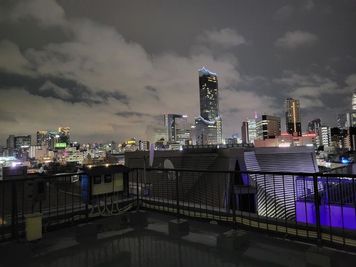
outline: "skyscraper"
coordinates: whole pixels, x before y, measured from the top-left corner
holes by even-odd
[[[15,136],[15,148],[18,149],[29,148],[31,145],[31,135],[26,135],[28,136]]]
[[[290,134],[294,135],[295,136],[300,136],[302,135],[301,126],[300,109],[300,105],[299,100],[293,99],[294,98],[289,98],[285,100],[285,105],[286,125],[286,131]]]
[[[352,110],[355,111],[356,111],[356,88],[353,93],[352,100]]]
[[[196,118],[195,123],[197,135],[198,144],[218,144],[222,143],[222,120],[219,114],[218,86],[218,82],[216,74],[203,67],[204,68],[199,69],[199,85],[200,107],[200,117]]]
[[[190,139],[190,126],[188,123],[187,119],[187,115],[173,114],[165,114],[164,117],[164,125],[167,131],[168,140],[166,141],[173,143],[179,143],[183,145],[185,145]]]
[[[319,131],[319,135],[320,145],[326,146],[330,146],[331,137],[330,128],[330,127],[324,125],[320,127]]]
[[[38,146],[47,145],[48,147],[48,131],[42,130],[38,131],[37,130],[36,137],[36,145]]]
[[[219,116],[218,88],[218,84],[217,75],[203,67],[203,68],[199,70],[199,85],[200,91],[199,89],[200,95],[200,114],[202,118],[206,120],[213,121]]]
[[[338,114],[337,119],[337,127],[341,129],[345,129],[349,127],[350,123],[350,118],[348,121],[348,117],[351,117],[347,115],[350,113],[341,113],[343,114]]]
[[[10,149],[14,149],[15,147],[15,136],[13,135],[9,135],[9,137],[7,139],[7,148]]]
[[[167,141],[172,142],[176,142],[176,118],[182,118],[183,115],[177,114],[164,114],[164,126],[166,127],[168,139]]]
[[[241,134],[242,142],[243,144],[247,144],[250,143],[249,138],[249,127],[248,122],[244,121],[242,123],[241,130]]]
[[[248,124],[248,138],[250,143],[254,143],[254,141],[256,138],[256,121],[258,117],[257,118],[257,114],[255,111],[255,114],[254,119],[249,119],[247,120]]]
[[[263,140],[267,139],[274,138],[281,135],[281,120],[279,117],[268,115],[261,115],[261,118],[258,119],[256,123],[256,139]]]
[[[22,159],[27,159],[29,155],[29,150],[31,146],[31,135],[26,135],[28,136],[15,136],[14,141],[15,139],[15,153],[17,158]]]
[[[313,120],[308,123],[308,132],[313,132],[317,134],[319,133],[319,130],[321,126],[321,120],[318,118]]]

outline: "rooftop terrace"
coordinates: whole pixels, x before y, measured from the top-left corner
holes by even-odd
[[[23,266],[23,261],[38,266],[117,266],[119,262],[123,266],[227,266],[239,264],[250,266],[304,266],[311,263],[322,266],[349,264],[355,261],[356,241],[355,176],[334,174],[248,171],[224,171],[145,168],[130,169],[123,166],[104,167],[90,168],[81,173],[9,179],[0,182],[0,219],[1,263],[5,266]],[[28,216],[32,214],[39,214],[42,225],[39,231],[43,233],[42,239],[30,242],[26,241],[28,231]],[[140,213],[146,216],[136,218]]]
[[[79,244],[76,237],[77,227],[66,228],[45,234],[43,239],[34,243],[22,242],[10,242],[0,244],[0,254],[2,266],[49,266],[59,266],[63,267],[70,266],[103,266],[107,267],[114,266],[197,266],[302,266],[326,266],[353,266],[356,256],[352,254],[329,249],[322,249],[318,250],[315,246],[282,238],[274,238],[264,234],[239,230],[241,247],[234,249],[229,249],[219,246],[217,241],[220,235],[232,229],[228,226],[193,220],[189,220],[190,228],[189,234],[180,238],[169,236],[168,223],[174,217],[153,212],[148,212],[148,224],[146,228],[136,229],[129,225],[118,227],[118,223],[114,230],[108,226],[113,224],[107,219],[96,220],[95,223],[101,227],[96,240],[87,241]]]

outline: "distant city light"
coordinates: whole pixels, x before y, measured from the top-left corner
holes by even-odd
[[[11,167],[14,168],[22,164],[19,162],[13,161],[15,162],[11,162]]]
[[[289,147],[292,145],[289,143],[282,143],[277,146],[281,147]]]
[[[341,157],[343,158],[341,158],[341,163],[344,164],[349,164],[350,162],[350,160],[346,158]]]

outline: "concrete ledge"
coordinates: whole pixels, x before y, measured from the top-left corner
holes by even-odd
[[[305,258],[307,266],[314,266],[331,267],[331,259],[329,254],[325,249],[317,247],[310,247],[305,253]]]
[[[217,248],[225,251],[246,250],[249,245],[249,239],[248,235],[245,231],[239,230],[230,230],[226,232],[221,234],[217,237]]]
[[[168,231],[170,236],[178,238],[189,234],[189,223],[187,220],[181,219],[174,219],[168,222]]]
[[[98,225],[93,223],[87,223],[89,224],[79,225],[76,228],[76,241],[80,243],[84,243],[96,241],[97,240],[98,230]]]
[[[135,228],[143,228],[147,226],[148,225],[147,212],[145,211],[132,211],[134,212],[130,212],[129,215],[130,226],[134,227]]]

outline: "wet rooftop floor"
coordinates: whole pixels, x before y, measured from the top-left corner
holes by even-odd
[[[101,225],[101,230],[96,240],[79,243],[76,238],[77,227],[66,228],[44,234],[41,240],[29,243],[24,241],[11,242],[0,244],[0,266],[56,266],[60,267],[75,266],[91,266],[100,267],[123,266],[202,266],[206,267],[211,266],[355,266],[356,254],[325,248],[319,251],[315,246],[289,240],[268,236],[263,234],[238,230],[242,239],[241,246],[236,249],[217,246],[218,237],[232,229],[217,224],[194,221],[189,221],[190,230],[188,235],[178,238],[169,235],[168,223],[173,217],[155,213],[148,213],[148,226],[142,229],[134,229],[129,226],[118,229],[107,227],[108,219],[95,220],[95,225]]]

